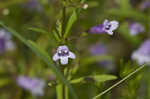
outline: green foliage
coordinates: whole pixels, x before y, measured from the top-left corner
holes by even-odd
[[[83,83],[87,81],[89,78],[89,82],[93,82],[93,81],[97,83],[102,83],[106,81],[113,80],[117,79],[117,77],[113,75],[108,75],[104,74],[106,75],[102,74],[100,75],[94,75],[92,76],[82,77],[75,79],[71,80],[72,85],[73,84],[82,83],[83,81]]]
[[[1,25],[10,32],[16,37],[19,39],[26,45],[34,52],[46,62],[48,66],[50,66],[53,71],[62,82],[64,82],[65,85],[66,83],[66,87],[67,85],[69,89],[74,98],[75,99],[77,99],[77,97],[72,87],[68,82],[68,80],[67,82],[61,73],[56,67],[53,63],[51,59],[47,53],[43,50],[42,49],[37,47],[37,46],[34,42],[30,41],[29,42],[27,41],[20,35],[15,31],[10,28],[6,26],[1,22],[0,21],[0,25]]]
[[[70,17],[65,30],[64,38],[65,38],[71,33],[70,30],[72,26],[77,19],[77,14],[76,10],[77,9],[73,10],[73,12],[71,16],[72,17]]]

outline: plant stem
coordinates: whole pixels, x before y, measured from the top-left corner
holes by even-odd
[[[63,96],[63,84],[58,84],[56,87],[57,99],[64,99]]]
[[[62,12],[62,35],[63,35],[65,31],[65,27],[66,15],[66,7],[67,6],[63,5]],[[62,0],[65,2],[67,0]]]
[[[65,87],[65,99],[69,99],[69,91],[66,85]]]
[[[64,99],[69,99],[69,94],[68,87],[66,86],[64,86]],[[68,81],[68,77],[69,67],[66,67],[64,70],[64,75]]]
[[[145,67],[145,65],[148,65],[146,64],[145,64],[141,66],[134,71],[132,72],[121,80],[115,84],[113,85],[109,88],[104,91],[93,98],[93,99],[97,99],[99,97],[103,95],[114,88],[115,87],[122,83],[123,82],[136,73]]]

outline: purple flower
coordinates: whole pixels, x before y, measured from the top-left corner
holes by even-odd
[[[11,36],[9,32],[7,32],[3,29],[0,29],[0,53],[3,53],[5,51],[9,51],[15,49],[15,46],[12,40],[11,41]]]
[[[98,44],[91,46],[89,50],[92,55],[99,55],[106,54],[107,50],[106,48],[102,43],[98,43]]]
[[[144,42],[140,47],[140,48],[133,52],[132,56],[130,57],[134,60],[136,60],[139,65],[141,65],[147,62],[150,62],[150,39],[149,39],[145,41]]]
[[[56,61],[60,59],[60,63],[63,65],[69,64],[68,63],[68,58],[75,59],[76,57],[74,53],[70,51],[69,50],[67,46],[65,45],[61,46],[60,45],[57,49],[57,53],[53,56],[53,60]]]
[[[103,34],[104,33],[103,29],[104,25],[103,24],[99,24],[99,25],[93,27],[88,31],[95,34]]]
[[[38,12],[42,11],[42,7],[40,3],[39,4],[38,0],[28,0],[26,4],[23,6],[31,11],[40,11]]]
[[[140,9],[143,11],[150,7],[150,1],[148,0],[144,2],[140,5]]]
[[[107,53],[107,49],[105,45],[101,43],[98,43],[94,45],[89,48],[89,52],[93,55],[95,56],[100,55],[106,55]],[[108,69],[112,69],[113,65],[112,61],[108,60],[106,60],[98,62],[100,66],[102,66]]]
[[[26,90],[30,91],[34,96],[40,96],[44,95],[44,91],[45,83],[44,81],[37,78],[31,78],[23,76],[19,76],[17,79],[17,83],[18,85]]]
[[[117,29],[119,24],[117,21],[110,21],[110,23],[107,19],[102,23],[104,24],[100,24],[91,28],[89,31],[90,32],[95,34],[99,34],[108,33],[109,35],[113,35],[113,31]]]
[[[132,35],[137,35],[137,34],[145,31],[144,27],[139,23],[135,22],[133,24],[132,22],[129,26],[131,36]]]

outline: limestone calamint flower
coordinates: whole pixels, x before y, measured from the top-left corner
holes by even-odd
[[[91,28],[89,31],[89,32],[97,34],[102,34],[106,32],[107,33],[110,35],[113,35],[113,31],[117,29],[119,24],[119,22],[117,21],[110,21],[110,23],[107,19],[102,23],[104,24],[100,24]]]
[[[60,63],[63,65],[69,64],[68,63],[68,58],[75,59],[76,57],[74,53],[70,51],[66,45],[62,45],[64,46],[59,46],[57,49],[57,51],[55,55],[53,56],[53,60],[56,61],[60,59]]]
[[[130,34],[132,35],[136,35],[140,33],[145,31],[144,27],[139,23],[138,22],[134,22],[134,23],[129,24]]]
[[[32,95],[37,96],[43,96],[44,95],[44,91],[45,83],[44,81],[39,79],[40,78],[32,78],[32,79],[28,77],[23,76],[19,76],[17,79],[17,82],[18,86],[19,86],[25,89],[26,90],[30,91],[32,94]]]
[[[141,65],[147,62],[150,62],[150,39],[146,40],[140,47],[140,48],[133,52],[132,56],[130,57],[134,60],[136,60],[139,65]]]
[[[15,49],[15,45],[11,39],[11,37],[10,33],[4,30],[5,29],[0,29],[0,53],[3,53],[5,51],[9,51]]]

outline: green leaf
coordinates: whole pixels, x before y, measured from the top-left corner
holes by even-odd
[[[100,75],[96,75],[92,76],[94,75],[90,76],[82,77],[74,79],[70,81],[72,84],[80,83],[86,81],[86,77],[87,78],[91,79],[91,81],[95,81],[97,83],[101,83],[106,81],[113,80],[117,79],[117,77],[113,75],[109,75],[104,74]]]
[[[96,75],[91,77],[94,78],[95,81],[99,83],[105,82],[106,81],[113,80],[117,79],[117,77],[113,75]]]
[[[84,77],[79,77],[81,78],[74,79],[69,82],[73,84],[79,83],[83,81],[84,81]]]
[[[35,32],[37,32],[47,34],[48,34],[50,33],[42,29],[33,27],[31,27],[27,29]]]
[[[76,10],[73,10],[73,12],[71,16],[72,17],[70,17],[65,30],[64,38],[65,38],[69,35],[70,31],[70,30],[72,26],[75,22],[77,19],[77,14]]]
[[[73,12],[69,19],[65,30],[64,37],[65,39],[70,33],[70,32],[72,25],[76,22],[78,14],[80,13],[81,8],[75,8],[74,7]],[[88,0],[81,0],[80,3],[83,3],[87,1]]]
[[[46,62],[48,66],[49,66],[59,79],[60,80],[68,87],[71,93],[74,98],[74,99],[78,99],[78,98],[74,90],[70,84],[64,77],[62,73],[57,69],[52,60],[47,53],[43,50],[37,47],[35,43],[31,42],[32,41],[29,42],[18,33],[12,29],[6,26],[1,22],[0,21],[0,25],[1,25],[16,37],[19,39],[26,45],[37,55],[40,57],[41,57],[42,60]]]
[[[56,23],[56,28],[58,33],[61,38],[62,36],[62,25],[60,21],[58,19]]]
[[[54,29],[53,34],[54,36],[56,41],[58,42],[62,41],[61,40],[58,35],[56,31]]]

